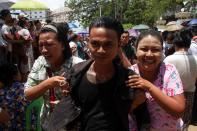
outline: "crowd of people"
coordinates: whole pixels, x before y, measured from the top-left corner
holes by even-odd
[[[9,130],[25,130],[25,110],[33,101],[39,98],[43,98],[43,103],[40,115],[41,121],[41,127],[43,131],[149,131],[187,131],[190,124],[197,124],[197,99],[196,89],[197,75],[197,25],[193,25],[180,30],[160,32],[152,29],[141,32],[139,36],[131,39],[128,31],[125,31],[121,23],[113,18],[104,16],[93,20],[89,27],[89,36],[86,38],[72,32],[66,23],[57,23],[49,22],[44,25],[39,21],[30,21],[26,18],[21,16],[17,19],[12,18],[9,10],[1,10],[1,19],[5,20],[1,28],[0,41],[0,131]],[[33,126],[31,130],[36,130]]]

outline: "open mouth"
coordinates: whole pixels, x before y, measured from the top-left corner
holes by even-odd
[[[148,59],[144,60],[144,64],[154,64],[156,62],[153,60],[146,60]]]
[[[106,55],[96,55],[95,58],[104,59],[106,58]]]

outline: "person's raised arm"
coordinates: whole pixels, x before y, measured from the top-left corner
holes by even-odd
[[[66,80],[65,79],[65,78],[61,76],[56,76],[52,77],[43,81],[37,85],[30,87],[25,89],[25,95],[28,100],[33,100],[41,96],[48,90],[52,88],[59,87],[63,88],[67,88],[67,85],[65,85],[66,87],[60,85],[61,82]]]
[[[138,75],[132,75],[134,76],[129,76],[129,80],[125,83],[127,83],[127,86],[129,86],[133,88],[140,88],[148,91],[157,103],[167,112],[173,116],[177,117],[178,119],[181,116],[184,111],[185,107],[185,101],[184,96],[183,94],[179,94],[174,96],[168,96],[161,91],[160,88],[158,88],[153,84],[147,80],[144,79]]]

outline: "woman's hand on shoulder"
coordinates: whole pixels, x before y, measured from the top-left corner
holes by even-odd
[[[145,79],[144,79],[138,75],[130,75],[129,77],[128,75],[128,80],[126,81],[126,85],[131,88],[138,88],[146,90],[150,90],[150,87],[151,89],[153,85],[154,86],[152,83]]]

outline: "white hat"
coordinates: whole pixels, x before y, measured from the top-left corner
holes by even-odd
[[[77,45],[73,42],[72,41],[70,42],[69,43],[70,48],[77,47]]]

